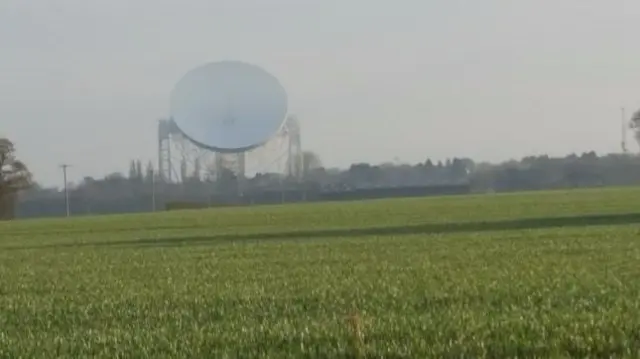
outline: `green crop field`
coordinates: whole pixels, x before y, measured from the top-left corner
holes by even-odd
[[[631,188],[416,199],[232,208],[137,215],[7,222],[0,224],[0,358],[217,358],[360,357],[365,358],[554,357],[639,357],[640,349],[640,189]]]

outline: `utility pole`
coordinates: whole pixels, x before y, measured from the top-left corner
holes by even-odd
[[[66,217],[69,217],[70,215],[69,196],[68,189],[67,172],[67,168],[71,166],[68,164],[63,164],[59,166],[62,168],[63,172],[64,187],[65,201],[66,213]]]

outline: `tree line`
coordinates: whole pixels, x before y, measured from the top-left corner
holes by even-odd
[[[137,212],[165,209],[171,202],[194,203],[205,206],[239,203],[266,203],[324,199],[357,198],[356,194],[366,190],[369,195],[408,195],[447,194],[471,192],[477,193],[607,186],[619,186],[640,184],[640,156],[628,154],[615,154],[599,155],[593,152],[557,157],[542,155],[496,163],[477,162],[469,158],[454,158],[443,160],[428,160],[414,164],[384,163],[380,164],[356,163],[345,169],[327,168],[314,152],[305,152],[303,178],[299,180],[274,173],[260,173],[248,178],[238,178],[232,173],[224,173],[215,180],[212,176],[202,176],[197,165],[190,174],[181,166],[182,183],[161,183],[151,162],[144,164],[139,160],[131,160],[128,174],[115,172],[99,179],[88,177],[70,187],[69,196],[72,215]],[[3,218],[49,216],[65,215],[64,193],[59,188],[45,188],[33,182],[26,166],[15,157],[15,149],[9,140],[1,140],[0,157],[3,171],[0,180],[0,192],[1,214]]]

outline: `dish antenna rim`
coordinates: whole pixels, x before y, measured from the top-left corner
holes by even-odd
[[[238,60],[223,60],[205,63],[189,70],[176,82],[170,93],[170,119],[179,133],[198,147],[221,153],[236,153],[249,151],[265,144],[279,133],[286,124],[288,113],[288,98],[285,88],[275,76],[259,66]],[[211,107],[205,107],[211,103],[222,103],[221,95],[229,102],[237,103],[241,107],[228,110],[233,117],[241,118],[242,125],[231,124],[231,128],[221,125],[225,120],[219,112],[213,112]],[[184,115],[195,112],[195,115]]]

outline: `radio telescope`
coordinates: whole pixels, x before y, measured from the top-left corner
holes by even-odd
[[[170,98],[170,118],[160,120],[158,128],[159,162],[160,179],[165,182],[181,182],[192,176],[219,180],[224,173],[232,172],[239,179],[253,173],[280,173],[299,179],[302,174],[302,156],[299,124],[294,115],[288,115],[288,101],[286,91],[276,78],[258,66],[236,61],[224,61],[205,64],[188,71],[173,88]]]

